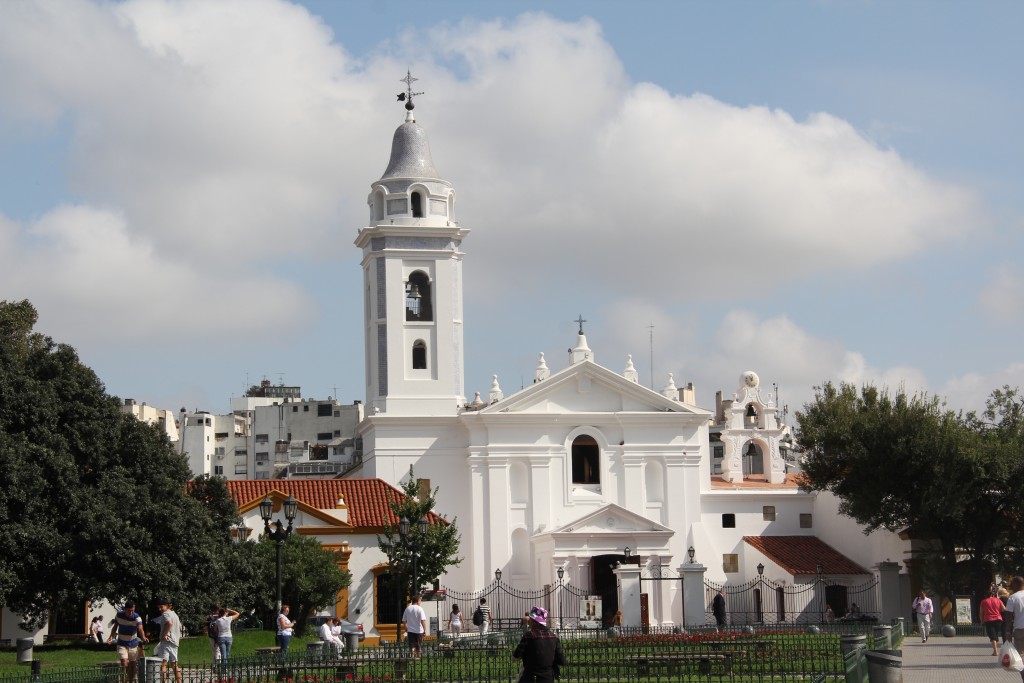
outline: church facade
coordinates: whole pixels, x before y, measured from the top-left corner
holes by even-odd
[[[411,91],[405,120],[395,132],[389,164],[368,195],[370,220],[354,242],[362,251],[366,361],[366,417],[357,427],[363,462],[345,476],[380,479],[396,485],[410,474],[439,488],[437,511],[461,529],[463,563],[441,579],[443,584],[467,592],[490,585],[497,569],[509,587],[525,590],[564,581],[597,594],[634,585],[622,573],[623,560],[639,561],[638,576],[700,576],[700,588],[684,598],[681,582],[658,584],[645,599],[648,624],[667,625],[704,620],[704,581],[739,584],[754,577],[791,584],[820,580],[824,571],[835,582],[864,582],[886,560],[902,561],[908,548],[892,534],[876,534],[868,543],[853,522],[837,521],[835,500],[799,489],[784,457],[793,440],[771,393],[764,391],[755,372],[743,372],[731,400],[718,399],[715,411],[697,407],[692,389],[677,390],[671,377],[662,393],[640,386],[630,358],[622,359],[621,373],[599,364],[585,334],[582,320],[564,368],[552,372],[541,354],[531,386],[505,397],[495,376],[487,400],[464,396],[462,246],[471,233],[456,221],[456,188],[437,173],[424,129],[415,120]],[[831,567],[785,560],[790,545],[829,556]],[[619,606],[627,620],[640,618],[631,604]]]

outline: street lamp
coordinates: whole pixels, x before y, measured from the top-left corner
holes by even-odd
[[[282,544],[291,534],[293,530],[293,522],[296,516],[298,505],[298,501],[290,494],[283,504],[284,511],[288,524],[285,529],[280,519],[274,521],[274,528],[272,532],[270,521],[273,511],[273,502],[267,494],[259,505],[260,513],[265,525],[265,533],[268,538],[276,543],[276,610],[279,615],[282,607],[282,559],[281,552]]]
[[[689,546],[687,553],[688,552],[689,561],[691,564],[694,563],[695,554],[695,550],[693,546]]]
[[[564,570],[563,566],[559,566],[556,573],[558,578],[559,586],[559,629],[562,629],[563,607],[562,603]]]
[[[403,516],[400,520],[398,526],[398,535],[394,538],[387,536],[378,539],[381,547],[388,557],[389,571],[396,578],[400,575],[395,570],[398,564],[399,555],[411,556],[413,561],[412,582],[406,598],[419,591],[418,563],[419,554],[429,526],[429,521],[425,515],[416,523],[415,528],[407,517]],[[401,627],[403,604],[401,597],[402,587],[396,585],[395,589],[399,591],[398,609],[399,613],[396,622],[396,640],[399,645],[402,638]]]

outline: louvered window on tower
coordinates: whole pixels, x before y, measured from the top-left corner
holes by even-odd
[[[425,342],[421,340],[417,340],[413,345],[412,350],[412,365],[413,369],[427,369],[427,351]]]

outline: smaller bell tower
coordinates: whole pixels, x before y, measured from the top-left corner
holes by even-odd
[[[368,198],[370,225],[361,229],[354,244],[362,249],[364,276],[364,325],[366,356],[366,405],[369,414],[382,413],[401,415],[455,415],[465,402],[464,382],[462,260],[461,244],[470,231],[454,223],[455,191],[450,182],[440,178],[433,164],[425,131],[415,120],[414,107],[412,85],[417,79],[406,73],[406,92],[398,94],[399,101],[405,102],[406,118],[394,133],[389,163],[382,177],[372,184]]]

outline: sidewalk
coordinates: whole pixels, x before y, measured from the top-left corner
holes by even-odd
[[[998,666],[996,657],[991,655],[991,645],[987,638],[980,636],[960,636],[946,639],[940,635],[933,635],[927,643],[922,643],[917,635],[908,635],[902,643],[903,661],[903,683],[987,683],[992,682],[1013,683],[1018,679]]]

